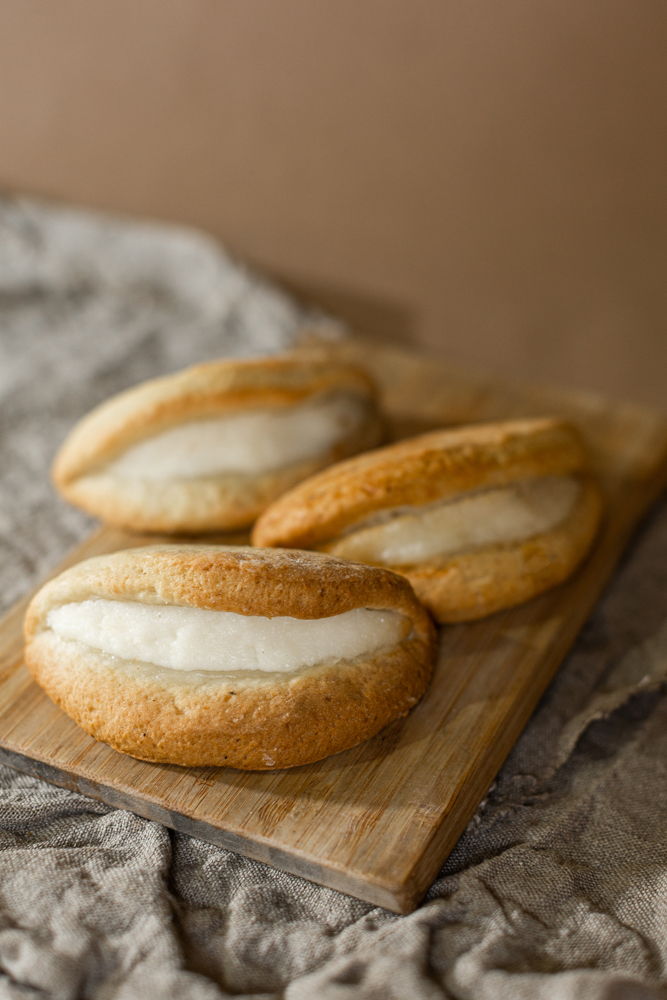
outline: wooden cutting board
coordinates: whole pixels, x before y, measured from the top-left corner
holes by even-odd
[[[340,354],[362,360],[378,378],[395,437],[447,424],[529,415],[562,414],[576,421],[587,437],[608,500],[604,529],[590,558],[571,581],[528,604],[474,624],[443,628],[439,661],[430,690],[411,714],[360,746],[313,765],[276,772],[249,772],[212,768],[189,768],[139,762],[95,741],[68,719],[33,682],[22,661],[21,623],[28,597],[0,622],[0,762],[303,877],[401,913],[413,910],[465,827],[600,594],[636,524],[667,481],[667,425],[660,415],[635,407],[614,405],[588,394],[511,387],[458,372],[428,357],[356,342],[337,349]],[[74,551],[59,570],[86,557],[156,540],[102,528]]]

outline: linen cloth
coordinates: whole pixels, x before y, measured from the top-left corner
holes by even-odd
[[[0,767],[0,1000],[213,1000],[233,996],[278,1000],[524,1000],[643,1000],[667,996],[667,624],[667,507],[659,506],[644,524],[617,575],[420,909],[404,918],[28,777]],[[47,479],[51,458],[70,425],[92,406],[123,387],[208,357],[278,351],[289,345],[304,322],[325,323],[231,260],[215,242],[199,234],[171,227],[126,223],[22,201],[0,201],[0,599],[8,607],[93,526],[90,519],[56,499]]]

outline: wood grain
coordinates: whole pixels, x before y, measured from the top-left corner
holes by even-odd
[[[93,740],[57,709],[31,679],[22,662],[21,624],[28,598],[18,603],[0,623],[0,762],[322,884],[402,913],[413,910],[462,832],[602,590],[636,524],[667,481],[667,425],[659,415],[635,407],[611,405],[598,397],[552,390],[515,388],[460,373],[420,356],[355,342],[337,348],[337,353],[364,361],[379,379],[395,437],[451,423],[526,415],[563,414],[577,421],[589,441],[608,502],[603,531],[592,555],[573,580],[528,604],[477,623],[443,628],[439,660],[432,686],[415,710],[368,742],[316,764],[285,771],[259,773],[211,768],[185,768],[137,761]],[[149,539],[102,528],[81,545],[58,570],[88,556],[144,543]]]

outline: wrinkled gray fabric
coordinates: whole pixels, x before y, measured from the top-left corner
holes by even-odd
[[[299,329],[309,326],[324,336],[337,333],[331,321],[305,311],[286,295],[233,262],[211,238],[183,228],[122,222],[20,201],[0,200],[0,607],[7,607],[93,524],[69,506],[55,501],[47,473],[54,453],[75,420],[110,395],[152,376],[175,371],[189,364],[223,355],[250,355],[277,352],[290,345]]]
[[[219,1000],[227,995],[295,1000],[469,1000],[642,1000],[667,996],[667,592],[667,507],[660,506],[646,523],[615,579],[419,911],[400,917],[0,767],[0,998],[71,1000]],[[0,596],[6,605],[20,595],[90,529],[86,518],[57,501],[46,481],[50,459],[71,422],[102,398],[141,379],[214,355],[279,350],[290,342],[305,315],[292,302],[232,264],[212,241],[185,231],[116,223],[20,203],[0,204]]]

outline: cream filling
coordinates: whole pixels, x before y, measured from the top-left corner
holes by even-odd
[[[396,566],[417,564],[439,556],[448,556],[483,546],[521,541],[551,530],[566,519],[573,509],[581,490],[581,483],[573,477],[545,476],[423,507],[397,508],[382,513],[383,522],[359,528],[335,541],[327,550],[340,557],[367,563]]]
[[[76,641],[125,660],[142,662],[184,671],[235,672],[239,671],[292,672],[321,663],[351,660],[399,643],[410,630],[408,619],[396,612],[358,608],[335,616],[310,620],[281,617],[245,616],[231,612],[110,600],[100,598],[65,604],[51,610],[47,618],[48,626],[62,639]]]
[[[205,477],[228,473],[261,474],[319,456],[362,424],[365,413],[364,402],[357,397],[341,393],[283,409],[259,409],[208,419],[197,420],[178,425],[130,447],[110,464],[106,471],[121,478],[159,481]]]

